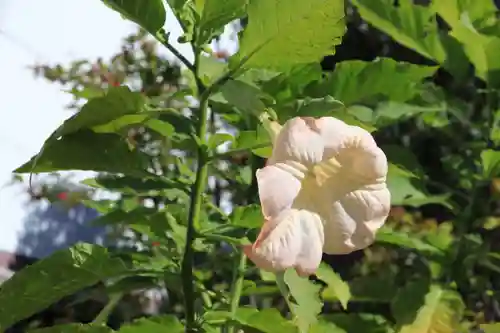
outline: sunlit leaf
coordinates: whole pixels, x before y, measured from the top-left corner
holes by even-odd
[[[239,52],[231,59],[231,63],[236,64],[248,57],[244,67],[275,68],[285,68],[299,64],[306,64],[320,61],[324,55],[334,54],[334,47],[339,44],[345,32],[344,13],[344,1],[338,0],[311,0],[306,2],[298,0],[281,1],[277,0],[256,0],[249,3],[247,12],[249,21],[241,39]],[[317,26],[323,27],[318,31]]]
[[[320,286],[314,283],[307,278],[300,277],[294,269],[288,269],[284,275],[284,280],[288,287],[293,299],[291,311],[297,316],[297,323],[302,332],[306,332],[309,330],[310,326],[317,322],[317,316],[321,311],[323,305],[319,297]]]
[[[342,278],[329,266],[324,263],[322,263],[316,272],[316,276],[321,280],[326,283],[328,287],[337,297],[341,304],[344,309],[347,309],[347,305],[351,295],[350,289],[348,284],[342,280]]]
[[[464,309],[464,304],[460,296],[457,292],[451,290],[447,290],[437,285],[433,285],[429,286],[427,281],[423,280],[419,280],[408,283],[404,288],[400,290],[392,305],[393,314],[400,328],[399,332],[404,333],[454,333],[459,325]]]
[[[307,89],[309,94],[315,97],[319,97],[329,95],[343,102],[346,106],[367,101],[379,96],[384,96],[394,101],[404,102],[410,99],[418,93],[418,88],[424,78],[431,76],[435,73],[438,68],[437,66],[425,66],[402,62],[398,62],[389,58],[378,58],[370,62],[354,60],[340,62],[336,67],[333,73],[329,74],[321,81],[313,85]]]

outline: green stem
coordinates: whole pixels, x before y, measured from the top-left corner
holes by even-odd
[[[115,293],[110,295],[109,300],[108,302],[95,318],[92,323],[98,325],[102,325],[106,324],[109,316],[118,303],[122,298],[124,293],[120,292],[119,293]]]
[[[244,280],[246,266],[246,262],[247,258],[243,251],[240,251],[237,262],[236,261],[233,272],[233,278],[231,294],[230,303],[230,311],[232,316],[235,315],[240,303],[241,294]]]
[[[161,30],[155,36],[158,41],[164,46],[183,64],[192,72],[196,75],[196,66],[194,65],[185,57],[174,47],[170,44],[168,40],[168,35],[164,32],[166,31]]]
[[[228,157],[232,155],[257,149],[264,148],[271,146],[271,142],[267,142],[265,143],[261,143],[250,147],[238,148],[214,155],[209,158],[209,161],[211,161]]]
[[[293,311],[293,305],[290,300],[290,292],[288,287],[284,279],[284,276],[285,272],[279,272],[281,273],[276,273],[276,283],[290,311],[295,318],[295,315]]]
[[[194,257],[193,244],[195,237],[195,230],[199,228],[199,220],[201,208],[202,197],[207,179],[207,172],[206,153],[203,147],[198,147],[198,164],[195,182],[191,192],[191,202],[189,212],[186,236],[186,242],[182,264],[181,273],[183,281],[183,287],[185,300],[186,320],[186,332],[194,332],[195,317],[194,302],[195,301],[193,283],[194,283],[193,274]],[[205,138],[206,134],[207,99],[200,104],[199,116],[198,137]]]
[[[196,230],[199,230],[199,221],[202,203],[203,194],[206,186],[208,171],[207,154],[204,146],[199,146],[197,152],[197,166],[196,179],[191,191],[191,196],[186,235],[186,241],[181,269],[181,273],[183,282],[183,288],[185,304],[186,322],[186,332],[195,332],[196,327],[195,314],[194,275],[193,277],[194,256],[193,243],[196,236]],[[200,103],[199,107],[197,135],[203,142],[206,138],[207,130],[208,106],[208,100],[209,94],[202,94],[200,98]],[[195,68],[198,68],[199,60],[199,52],[195,56]]]

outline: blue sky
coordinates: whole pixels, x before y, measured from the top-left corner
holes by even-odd
[[[16,247],[17,236],[22,230],[26,210],[23,206],[28,198],[22,187],[12,186],[4,186],[11,178],[11,171],[37,153],[44,139],[66,118],[72,114],[63,108],[71,99],[61,88],[42,79],[35,79],[31,71],[26,67],[37,63],[66,63],[79,58],[87,58],[108,57],[119,50],[122,38],[135,29],[133,24],[123,20],[120,16],[109,9],[98,0],[47,0],[43,1],[27,0],[0,0],[0,72],[4,78],[0,82],[0,151],[2,158],[0,165],[0,251],[13,251]],[[173,16],[168,12],[166,29],[171,32],[173,42],[180,33],[179,25]],[[187,45],[174,44],[188,59],[192,59],[192,53]]]

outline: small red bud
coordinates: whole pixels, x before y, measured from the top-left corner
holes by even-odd
[[[59,200],[64,201],[68,199],[68,193],[66,192],[62,192],[58,194],[57,197]]]

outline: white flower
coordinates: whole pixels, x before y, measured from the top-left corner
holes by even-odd
[[[273,152],[266,166],[256,172],[262,210],[265,220],[260,233],[255,243],[244,248],[246,255],[259,267],[265,270],[277,272],[294,267],[300,275],[306,276],[314,273],[320,264],[323,252],[330,254],[346,254],[366,247],[374,242],[376,231],[384,224],[390,209],[390,194],[385,183],[388,168],[386,156],[377,145],[370,133],[359,127],[349,125],[333,117],[311,118],[297,118],[290,119],[282,128],[275,121],[267,124],[273,138]]]

